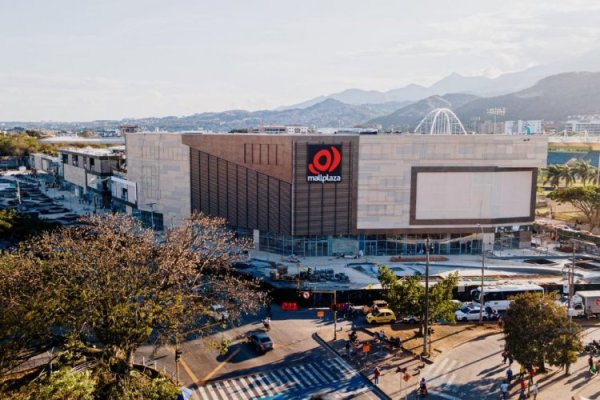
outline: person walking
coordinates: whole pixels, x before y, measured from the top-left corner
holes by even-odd
[[[525,365],[521,365],[519,372],[519,379],[522,380],[523,380],[525,376],[526,370],[524,366]]]
[[[507,381],[510,386],[513,376],[513,372],[510,366],[506,372]]]
[[[531,387],[531,395],[533,396],[533,400],[536,400],[537,398],[538,393],[539,395],[539,390],[537,384],[534,383]]]
[[[528,368],[528,373],[529,385],[533,385],[534,383],[534,377],[536,376],[536,372],[535,368],[531,365],[530,364]]]
[[[507,400],[508,399],[508,395],[509,385],[505,379],[502,384],[500,386],[501,393],[503,398],[503,400]]]
[[[381,373],[378,366],[376,366],[374,371],[374,375],[373,382],[376,384],[380,383],[379,382],[379,377],[381,374]]]
[[[508,356],[508,353],[505,349],[501,354],[503,358],[503,364],[506,364]]]

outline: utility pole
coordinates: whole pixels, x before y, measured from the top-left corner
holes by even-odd
[[[484,237],[484,233],[482,225],[478,224],[481,231],[481,255],[482,253],[481,262],[481,279],[480,304],[480,309],[479,324],[483,324],[483,319],[484,297],[484,276],[485,260]]]
[[[430,251],[430,240],[428,235],[425,243],[427,248],[425,249],[426,255],[425,280],[425,316],[423,342],[423,356],[428,354],[427,348],[427,344],[429,333],[429,273]]]

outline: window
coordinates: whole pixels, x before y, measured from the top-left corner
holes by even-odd
[[[128,189],[126,188],[122,188],[121,190],[121,194],[120,198],[123,200],[127,201],[128,199]]]
[[[62,159],[62,163],[65,164],[69,163],[68,162],[68,154],[61,154]]]
[[[72,165],[74,166],[78,166],[78,156],[76,155],[72,155]]]
[[[93,158],[89,158],[89,167],[90,169],[94,167],[95,163],[95,159]]]

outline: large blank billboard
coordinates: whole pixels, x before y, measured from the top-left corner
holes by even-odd
[[[412,171],[411,188],[411,225],[487,223],[522,222],[532,220],[535,201],[536,170],[532,168],[459,167],[414,167]]]

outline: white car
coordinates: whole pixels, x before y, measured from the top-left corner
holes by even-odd
[[[480,315],[480,307],[466,307],[459,310],[455,311],[455,317],[457,321],[479,321]],[[488,320],[489,316],[487,312],[483,311],[483,320]]]

